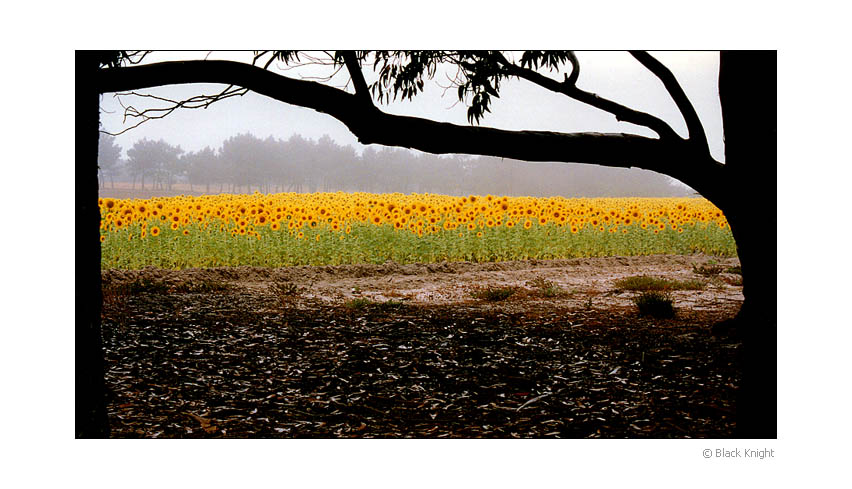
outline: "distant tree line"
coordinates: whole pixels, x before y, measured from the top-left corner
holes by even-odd
[[[360,155],[351,145],[341,146],[327,135],[315,141],[295,135],[286,140],[271,138],[261,139],[247,133],[229,137],[217,150],[207,147],[199,151],[187,152],[162,140],[140,139],[127,150],[127,158],[121,158],[122,148],[116,144],[113,137],[105,134],[100,136],[99,165],[102,187],[117,180],[131,182],[133,187],[171,190],[174,183],[188,183],[192,189],[208,193],[273,192],[360,191],[368,192],[435,193],[454,195],[479,194],[582,197],[621,196],[656,197],[693,195],[693,191],[685,186],[673,185],[671,178],[647,170],[616,168],[584,164],[532,163],[493,157],[453,155],[441,156],[388,147],[367,146]]]

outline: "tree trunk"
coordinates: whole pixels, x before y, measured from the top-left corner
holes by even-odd
[[[75,438],[107,438],[110,432],[107,418],[104,375],[104,362],[100,323],[102,300],[100,265],[101,254],[98,246],[100,215],[97,203],[99,191],[97,167],[99,128],[99,94],[92,82],[98,68],[98,57],[94,53],[77,51],[75,62],[77,122],[75,161],[77,189],[75,200],[77,221],[80,225],[80,232],[76,233],[75,314]]]
[[[733,325],[742,341],[741,359],[743,375],[737,398],[737,436],[743,438],[777,438],[777,145],[777,53],[769,51],[756,53],[740,52],[722,52],[720,60],[720,96],[724,126],[726,163],[724,170],[730,185],[724,197],[717,204],[727,217],[737,246],[737,252],[742,266],[744,303]]]

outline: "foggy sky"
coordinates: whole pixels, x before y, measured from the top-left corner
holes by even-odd
[[[117,137],[116,142],[126,151],[138,139],[162,139],[187,151],[196,151],[208,146],[216,150],[228,136],[249,132],[261,138],[269,136],[286,140],[294,133],[313,140],[327,134],[341,145],[351,145],[359,152],[364,148],[342,123],[331,117],[306,108],[289,105],[251,92],[246,95],[216,102],[207,109],[184,109],[173,112],[164,119],[149,121]],[[491,113],[486,113],[480,125],[512,130],[545,130],[563,132],[623,132],[656,137],[655,133],[644,127],[616,121],[614,116],[522,80],[505,80],[501,85],[500,98],[492,99]],[[687,136],[686,126],[674,103],[659,80],[627,52],[577,52],[581,68],[578,87],[665,120],[682,136]],[[694,52],[655,52],[651,53],[671,70],[692,102],[704,126],[714,159],[724,161],[721,114],[718,96],[718,53],[709,51]],[[467,126],[466,106],[459,102],[454,88],[444,89],[450,84],[444,73],[439,72],[434,79],[426,81],[425,91],[410,101],[398,101],[380,105],[381,110],[395,114],[417,116]],[[251,62],[251,52],[169,52],[149,54],[145,62],[179,59],[227,59]],[[135,120],[122,121],[124,111],[112,94],[105,94],[101,101],[103,130],[116,133],[134,124]],[[213,94],[223,90],[223,85],[195,84],[160,87],[142,92],[179,100],[201,93]],[[326,75],[332,73],[329,67],[308,66],[279,72],[290,77]],[[150,101],[126,96],[122,101],[139,109],[152,106]],[[342,88],[349,79],[345,69],[328,83]],[[374,79],[370,70],[364,68],[368,84]]]

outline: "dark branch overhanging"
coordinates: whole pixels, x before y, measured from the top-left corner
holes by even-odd
[[[682,115],[687,126],[690,144],[695,145],[698,150],[709,155],[709,147],[703,126],[693,106],[680,85],[670,70],[647,52],[641,51],[630,51],[631,55],[635,58],[646,68],[660,79],[676,104]]]
[[[524,79],[549,90],[565,95],[573,99],[613,114],[617,120],[631,123],[647,127],[657,133],[663,140],[676,140],[680,139],[671,127],[662,120],[649,114],[635,110],[578,88],[575,83],[579,75],[579,64],[574,56],[572,60],[574,71],[563,83],[547,77],[533,70],[519,66],[509,61],[500,51],[495,51],[492,56],[504,68],[504,73]]]
[[[374,107],[368,86],[361,70],[361,67],[354,51],[343,51],[342,55],[346,66],[350,74],[352,80],[356,95],[364,104],[366,106]]]
[[[139,122],[116,133],[112,133],[103,130],[99,132],[113,136],[117,136],[137,127],[151,120],[164,118],[179,108],[197,109],[209,107],[212,103],[232,97],[246,95],[248,89],[230,85],[216,95],[198,95],[182,101],[178,101],[150,94],[138,93],[134,91],[115,93],[115,97],[124,110],[123,121],[125,123],[128,117],[141,119]],[[125,105],[121,98],[127,96],[132,96],[157,100],[169,104],[165,107],[148,108],[140,111],[131,105]]]
[[[358,95],[315,82],[290,78],[246,63],[213,60],[164,62],[140,66],[103,69],[99,74],[98,89],[101,93],[125,91],[174,84],[205,83],[220,83],[238,86],[289,104],[305,107],[327,114],[341,121],[362,143],[404,147],[437,154],[457,153],[496,156],[531,161],[576,162],[619,167],[638,167],[670,175],[693,187],[706,187],[706,179],[713,176],[721,165],[711,159],[696,156],[672,130],[672,137],[658,139],[628,134],[575,133],[570,134],[542,131],[511,131],[485,127],[463,126],[420,118],[387,114],[370,104],[366,105]],[[638,114],[651,117],[624,107],[623,115],[629,118]]]

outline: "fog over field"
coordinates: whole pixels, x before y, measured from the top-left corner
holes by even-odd
[[[131,129],[140,120],[125,116],[126,106],[140,110],[167,106],[164,101],[136,95],[105,94],[101,101],[103,131],[117,135],[114,140],[101,139],[119,148],[116,162],[101,161],[103,185],[108,189],[113,182],[129,182],[133,187],[162,188],[190,183],[194,192],[238,192],[253,188],[268,191],[347,191],[467,193],[579,197],[584,196],[670,196],[693,195],[692,190],[665,176],[642,170],[608,168],[591,165],[533,163],[466,155],[435,155],[359,143],[343,124],[324,113],[285,104],[251,92],[213,103],[204,110],[181,109]],[[480,125],[511,130],[542,130],[564,132],[618,132],[655,136],[648,128],[616,121],[613,115],[522,81],[507,79]],[[625,52],[578,52],[581,68],[578,87],[665,120],[680,136],[687,136],[686,126],[673,101],[658,79]],[[725,161],[718,95],[718,52],[696,52],[665,52],[651,53],[672,70],[695,107],[707,133],[713,158]],[[467,125],[466,105],[458,100],[448,72],[440,70],[415,99],[378,104],[383,111]],[[345,69],[335,74],[333,66],[310,64],[296,68],[278,63],[270,67],[286,76],[316,80],[339,88],[350,83]],[[226,88],[220,84],[171,85],[137,92],[171,100],[183,100],[199,94],[215,94]],[[251,52],[156,52],[147,56],[142,63],[184,59],[224,59],[251,62]],[[157,161],[150,151],[164,151],[176,161]],[[365,64],[365,75],[369,84],[377,77]],[[548,77],[562,76],[543,69],[539,70]]]

